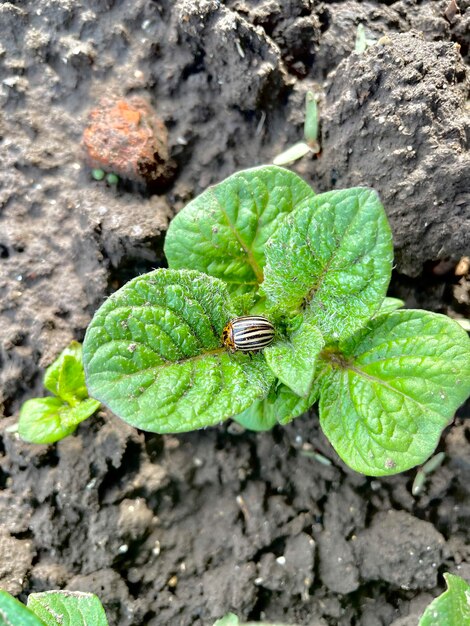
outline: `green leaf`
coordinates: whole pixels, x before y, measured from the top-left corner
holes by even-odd
[[[289,389],[288,387],[281,383],[278,387],[274,395],[270,394],[267,398],[256,402],[243,412],[233,417],[233,419],[249,430],[260,431],[270,430],[277,423],[285,425],[297,417],[305,413],[314,403],[318,399],[319,387],[313,387],[308,398],[300,397]]]
[[[379,307],[383,301],[390,278],[392,265],[392,243],[390,229],[382,206],[376,193],[372,189],[356,188],[347,190],[330,192],[315,196],[308,205],[297,210],[285,219],[266,245],[266,256],[265,281],[262,287],[270,305],[279,306],[288,311],[307,309],[327,340],[336,341],[349,335],[363,326]]]
[[[375,313],[374,317],[388,313],[392,312],[403,307],[405,303],[401,300],[397,298],[386,297],[381,304],[379,310]]]
[[[239,626],[240,624],[239,618],[234,614],[232,613],[228,613],[223,617],[219,619],[215,622],[213,626]]]
[[[447,590],[433,601],[426,609],[417,626],[461,626],[470,625],[470,586],[466,581],[459,577],[445,572],[444,576],[447,586]]]
[[[266,400],[256,402],[250,407],[241,413],[233,417],[233,420],[248,430],[256,432],[263,432],[271,430],[278,422],[276,415],[273,411],[267,411],[264,409]]]
[[[64,424],[76,427],[80,423],[95,413],[100,407],[100,402],[92,398],[87,398],[87,399],[74,406],[63,410],[62,417]]]
[[[73,340],[63,351],[52,365],[46,371],[44,379],[44,385],[50,392],[72,405],[73,405],[89,397],[86,386],[82,360],[82,345]]]
[[[227,322],[238,314],[232,306],[226,286],[220,281],[195,271],[160,270],[133,279],[107,300],[95,315],[87,331],[83,347],[84,361],[88,387],[92,395],[100,400],[125,421],[142,429],[160,433],[183,432],[218,423],[240,412],[267,394],[274,378],[261,352],[251,359],[243,353],[229,354],[222,344],[222,331]]]
[[[98,597],[92,594],[75,591],[47,591],[47,592],[31,594],[28,598],[28,606],[34,613],[40,617],[47,626],[108,626],[108,622],[102,605]]]
[[[315,374],[315,366],[318,354],[324,345],[324,341],[321,333],[315,324],[309,319],[305,317],[300,327],[290,335],[288,339],[278,341],[264,350],[266,361],[276,376],[298,396],[308,396],[312,386]]]
[[[25,402],[21,408],[19,417],[18,430],[20,437],[25,441],[38,444],[49,444],[60,440],[73,433],[80,422],[89,417],[99,408],[100,403],[93,399],[89,398],[72,407],[57,397],[47,397],[43,398],[34,398]]]
[[[470,393],[470,340],[464,331],[448,317],[423,311],[399,310],[371,321],[368,327],[342,343],[339,351],[325,349],[319,361],[318,378],[322,385],[320,401],[320,420],[323,431],[341,458],[356,471],[375,476],[399,473],[424,462],[434,451],[443,429],[453,417],[455,411]]]
[[[265,244],[285,215],[294,209],[305,205],[314,195],[313,190],[297,175],[287,170],[273,166],[264,166],[237,173],[205,191],[186,206],[171,222],[165,241],[165,252],[170,268],[179,269],[195,269],[221,279],[227,283],[231,293],[255,292],[263,279],[263,268],[265,264]]]
[[[41,621],[37,616],[20,602],[4,590],[0,590],[0,626],[45,626],[45,622]]]

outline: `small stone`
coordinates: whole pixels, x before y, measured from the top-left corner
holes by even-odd
[[[146,99],[139,96],[124,99],[105,97],[99,103],[89,114],[88,124],[84,131],[82,142],[86,163],[95,170],[101,170],[114,173],[107,176],[108,184],[117,184],[117,179],[110,180],[110,176],[118,176],[154,187],[165,185],[173,175],[174,167],[170,160],[167,139],[167,130],[163,122],[156,114]]]

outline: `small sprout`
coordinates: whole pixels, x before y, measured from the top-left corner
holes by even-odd
[[[29,443],[46,444],[53,443],[73,433],[76,429],[79,423],[91,416],[100,406],[99,402],[89,397],[86,385],[82,359],[82,346],[77,342],[73,341],[63,351],[56,360],[46,371],[44,378],[44,387],[54,395],[45,397],[27,400],[20,409],[18,431],[21,438]]]
[[[426,480],[426,476],[422,469],[419,469],[416,474],[415,478],[413,482],[411,492],[413,496],[417,496],[418,495],[423,491]]]
[[[235,45],[238,53],[241,58],[244,59],[245,57],[245,53],[243,49],[239,40],[240,39],[235,39]]]
[[[325,466],[330,466],[332,465],[332,461],[323,455],[319,453],[314,451],[315,450],[302,449],[300,453],[300,455],[305,457],[314,459],[315,460],[321,464]]]
[[[108,184],[108,185],[113,186],[117,185],[119,181],[119,177],[114,173],[110,173],[106,175],[106,180]]]
[[[312,151],[307,143],[303,142],[298,142],[280,154],[276,156],[273,160],[273,165],[284,165],[289,164],[301,158]]]
[[[412,489],[411,491],[413,496],[417,496],[423,491],[427,476],[435,471],[443,462],[445,458],[445,452],[440,452],[427,461],[417,472],[416,476],[413,482]]]
[[[428,475],[432,473],[441,466],[445,458],[445,452],[440,452],[435,455],[425,463],[422,467],[423,472]]]
[[[287,149],[273,159],[273,164],[279,166],[290,164],[308,154],[316,154],[320,152],[320,146],[318,141],[319,125],[318,96],[309,90],[306,95],[305,108],[304,136],[305,140],[297,143]]]
[[[104,180],[105,174],[104,170],[97,168],[93,169],[92,168],[91,174],[94,179],[98,181]]]
[[[319,118],[318,103],[319,97],[311,91],[308,91],[306,95],[306,108],[304,128],[304,137],[307,144],[315,155],[317,153],[321,150],[318,142],[319,128]]]
[[[356,35],[355,48],[355,52],[359,54],[363,53],[367,47],[367,40],[364,25],[360,22],[357,27]]]
[[[363,24],[361,23],[358,25],[356,33],[355,50],[356,53],[360,54],[364,53],[367,48],[370,47],[376,43],[376,40],[372,38],[368,38]]]

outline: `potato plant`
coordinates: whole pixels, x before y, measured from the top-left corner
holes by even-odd
[[[420,310],[399,310],[400,302],[386,297],[393,264],[392,234],[377,193],[370,188],[355,188],[317,194],[293,172],[274,166],[264,166],[237,173],[199,195],[172,220],[164,245],[169,267],[136,277],[114,294],[97,311],[87,331],[83,353],[88,391],[131,425],[156,433],[177,433],[212,426],[231,418],[254,430],[270,429],[275,423],[286,424],[318,402],[321,428],[341,458],[354,470],[370,475],[394,474],[423,463],[434,451],[442,432],[470,392],[470,342],[466,333],[449,317]],[[252,354],[227,350],[222,340],[223,330],[231,320],[245,314],[262,315],[277,329],[273,344]]]

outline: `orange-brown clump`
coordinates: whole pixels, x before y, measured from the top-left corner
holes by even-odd
[[[103,98],[95,109],[90,112],[88,125],[84,131],[82,140],[87,164],[91,167],[115,173],[124,178],[144,183],[151,186],[164,185],[172,175],[173,168],[169,158],[166,127],[145,99],[139,96],[133,96],[127,99]]]

